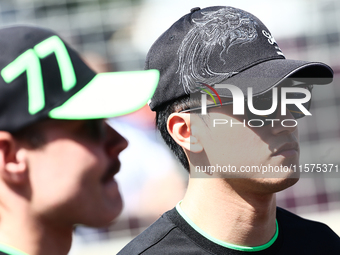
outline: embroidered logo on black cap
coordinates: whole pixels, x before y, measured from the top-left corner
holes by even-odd
[[[231,98],[230,90],[223,88],[217,88],[217,84],[227,84],[234,85],[246,93],[249,86],[253,88],[253,95],[261,95],[282,82],[288,77],[294,75],[305,78],[317,77],[326,78],[312,83],[319,84],[326,84],[332,80],[333,74],[330,67],[322,63],[286,59],[268,28],[256,17],[250,13],[233,7],[225,6],[213,6],[202,9],[193,8],[191,12],[185,15],[178,20],[156,40],[148,52],[145,64],[145,69],[160,69],[160,81],[150,104],[150,108],[155,111],[177,99],[199,92],[208,93],[196,86],[203,83],[212,86],[220,96]]]
[[[274,46],[277,51],[277,54],[280,55],[284,56],[284,55],[279,47],[278,48],[277,43],[275,39],[271,34],[264,30],[262,30],[262,34],[267,38],[268,38],[269,45],[270,44],[272,45],[276,44],[275,46]]]
[[[46,39],[38,44],[33,49],[29,49],[20,55],[13,61],[1,70],[1,75],[6,83],[10,83],[25,71],[27,74],[27,85],[29,101],[28,110],[31,115],[35,114],[45,107],[45,100],[42,71],[39,58],[44,58],[53,53],[55,54],[59,66],[63,90],[68,91],[76,85],[76,77],[70,57],[64,44],[60,38],[56,35]]]
[[[216,84],[239,72],[226,72],[222,73],[213,71],[209,65],[210,58],[212,53],[219,45],[221,49],[219,55],[220,61],[226,65],[226,61],[221,55],[225,53],[227,54],[231,47],[238,44],[245,44],[253,41],[259,36],[256,30],[257,22],[247,13],[230,7],[226,7],[215,11],[210,11],[202,12],[203,17],[199,18],[193,19],[194,26],[186,35],[177,53],[179,56],[179,66],[177,71],[180,75],[180,82],[183,86],[184,90],[188,94],[196,90],[197,82],[202,82],[210,84]]]

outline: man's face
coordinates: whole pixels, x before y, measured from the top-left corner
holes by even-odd
[[[247,117],[244,115],[232,115],[232,104],[220,107],[212,108],[208,110],[209,115],[204,121],[197,115],[191,115],[192,131],[193,136],[198,135],[201,143],[203,144],[204,150],[200,155],[193,153],[188,154],[190,159],[196,158],[205,165],[225,167],[226,172],[218,173],[214,173],[213,176],[228,178],[229,182],[234,183],[242,183],[242,190],[251,189],[257,183],[255,191],[274,192],[281,190],[295,183],[298,177],[292,170],[292,165],[298,165],[299,161],[298,132],[297,127],[283,127],[280,122],[284,119],[295,119],[288,110],[286,116],[280,116],[280,110],[275,118],[281,120],[274,122],[273,128],[271,124],[263,127],[249,127],[247,124]],[[214,119],[227,120],[227,124],[214,125]],[[271,169],[283,169],[276,172],[264,172],[267,165],[267,171],[272,171],[269,166],[274,167]],[[195,171],[199,169],[196,166],[190,170],[193,177]],[[285,125],[293,126],[292,123],[287,122]],[[245,127],[242,121],[246,120]]]
[[[49,120],[41,125],[46,144],[37,149],[28,149],[27,155],[29,167],[29,174],[31,185],[31,196],[34,212],[47,220],[58,220],[58,222],[72,225],[78,223],[93,226],[104,226],[118,216],[122,208],[122,203],[117,184],[113,177],[119,170],[120,164],[118,157],[119,153],[126,148],[128,142],[102,120],[87,120],[75,121]]]

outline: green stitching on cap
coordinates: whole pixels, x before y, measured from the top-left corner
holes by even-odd
[[[26,71],[27,75],[27,82],[28,90],[29,104],[28,109],[30,114],[34,114],[41,110],[45,106],[44,93],[43,82],[41,68],[39,59],[32,48],[23,53],[19,56],[13,61],[4,68],[2,69],[1,74],[6,84],[11,82],[24,72]]]
[[[44,58],[50,54],[54,52],[60,69],[60,73],[62,81],[62,86],[64,91],[68,91],[75,86],[76,82],[76,78],[72,63],[69,55],[67,51],[66,47],[62,41],[58,36],[53,36],[37,44],[34,49],[40,58]]]
[[[38,57],[43,58],[54,52],[59,66],[63,90],[66,92],[73,88],[76,84],[76,78],[72,62],[65,45],[58,36],[52,36],[36,45],[33,49],[29,49],[20,55],[13,61],[1,70],[1,75],[6,83],[10,83],[20,75],[26,71],[27,75],[27,85],[29,102],[28,111],[32,116],[44,108],[45,102],[43,80],[40,61]]]

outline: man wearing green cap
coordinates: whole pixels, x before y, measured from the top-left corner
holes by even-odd
[[[105,226],[118,216],[122,208],[122,202],[114,176],[119,171],[120,165],[118,154],[127,147],[127,141],[106,123],[105,118],[123,115],[141,108],[151,98],[158,81],[158,70],[117,73],[106,73],[96,74],[83,62],[76,52],[72,49],[57,35],[52,31],[41,28],[24,26],[15,26],[0,29],[0,78],[0,254],[20,255],[24,254],[37,255],[67,254],[71,245],[73,229],[76,223],[96,227]]]

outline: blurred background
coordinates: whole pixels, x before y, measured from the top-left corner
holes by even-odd
[[[181,0],[4,0],[0,0],[0,25],[27,24],[42,26],[55,30],[79,52],[92,68],[99,72],[106,71],[126,71],[143,69],[145,56],[152,43],[173,23],[188,12],[194,7],[205,7],[215,5],[228,5],[249,11],[261,19],[271,32],[287,58],[324,62],[331,66],[335,72],[335,78],[332,85],[316,87],[313,92],[313,100],[312,117],[306,117],[300,121],[301,163],[330,163],[340,165],[340,10],[340,0],[293,0],[279,1],[259,0],[255,1],[247,0],[208,0]],[[166,211],[174,207],[183,196],[188,176],[186,172],[177,162],[154,129],[154,115],[147,106],[135,113],[108,121],[129,140],[130,146],[121,154],[122,168],[117,177],[126,206],[119,218],[109,227],[102,229],[95,229],[79,226],[74,231],[74,242],[69,255],[106,254],[115,254],[128,242],[142,231]],[[278,194],[278,204],[283,207],[304,217],[324,222],[340,235],[340,178],[336,175],[317,175],[305,174],[296,185]],[[113,101],[116,95],[112,95]]]

